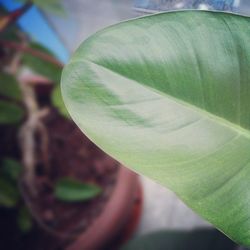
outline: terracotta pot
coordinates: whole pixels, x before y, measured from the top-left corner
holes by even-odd
[[[126,226],[126,222],[128,222],[133,210],[138,192],[139,183],[137,174],[122,166],[119,171],[117,180],[117,184],[110,198],[101,214],[95,220],[91,226],[72,243],[65,249],[70,250],[84,250],[89,249],[93,250],[98,249],[103,249],[103,247],[117,236]],[[126,236],[130,235],[137,225],[133,225],[130,229]],[[141,205],[140,205],[136,220],[138,221],[140,215]],[[134,221],[131,222],[134,224]]]

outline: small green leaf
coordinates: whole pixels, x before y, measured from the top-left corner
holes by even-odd
[[[25,0],[14,0],[17,2],[26,3],[31,2],[39,8],[43,10],[43,11],[47,11],[60,16],[64,16],[65,15],[65,11],[62,4],[60,0],[31,0],[33,1]]]
[[[43,60],[30,54],[26,53],[24,53],[22,58],[23,64],[27,66],[34,71],[39,74],[46,77],[50,80],[56,83],[60,82],[61,75],[61,71],[62,71],[61,67],[52,63]],[[55,57],[51,51],[39,44],[35,43],[31,43],[30,42],[29,47],[35,50],[44,54],[46,54],[55,58]]]
[[[2,178],[0,180],[0,206],[8,207],[11,208],[11,207],[15,207],[20,198],[20,195],[18,189],[15,184],[11,183],[9,180]]]
[[[13,104],[9,102],[0,100],[0,124],[10,124],[17,123],[21,121],[24,115],[24,111],[22,108],[15,104]]]
[[[60,200],[69,202],[84,201],[89,200],[95,197],[101,193],[101,188],[93,184],[84,183],[68,178],[62,178],[56,183],[55,192],[55,196]]]
[[[20,174],[22,169],[22,165],[17,161],[13,159],[9,158],[5,158],[2,160],[1,167],[2,167],[1,169],[4,175],[5,176],[10,179],[14,181],[16,181],[18,178]]]
[[[23,233],[26,233],[30,231],[32,227],[33,223],[32,222],[32,218],[30,213],[28,209],[24,206],[25,207],[20,208],[18,215],[17,222],[20,229]]]
[[[61,114],[67,118],[70,118],[70,116],[66,108],[62,98],[61,90],[59,85],[57,85],[53,91],[52,96],[52,101],[54,106],[58,109]]]
[[[9,40],[13,42],[13,41],[17,42],[21,42],[20,39],[20,33],[21,33],[20,29],[17,28],[16,25],[11,25],[13,26],[9,26],[7,30],[6,28],[5,31],[1,34],[1,38],[5,40]]]
[[[0,95],[16,100],[20,100],[21,98],[21,93],[20,89],[16,80],[12,75],[4,73],[5,72],[0,72]]]

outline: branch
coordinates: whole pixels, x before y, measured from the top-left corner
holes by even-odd
[[[10,15],[5,16],[0,19],[0,32],[3,32],[7,28],[14,23],[28,10],[32,7],[32,3],[31,2],[27,2],[27,3],[23,5],[23,6],[16,10],[10,13],[8,14]]]
[[[27,114],[27,119],[21,126],[18,133],[19,143],[22,154],[22,158],[24,169],[23,179],[30,192],[32,196],[37,196],[37,190],[35,181],[36,169],[37,160],[36,159],[37,154],[36,135],[40,137],[41,143],[41,151],[43,163],[44,163],[45,173],[49,175],[49,161],[48,154],[49,136],[46,127],[42,122],[41,119],[48,114],[48,108],[40,109],[38,104],[34,88],[31,86],[20,77],[18,70],[20,65],[21,57],[23,52],[19,49],[14,55],[10,64],[8,68],[8,72],[15,76],[22,92],[23,101],[26,108]],[[26,45],[25,41],[22,41],[21,46],[25,46]]]
[[[63,64],[56,59],[52,56],[43,52],[37,50],[26,46],[18,43],[17,42],[0,40],[0,45],[6,48],[14,49],[15,50],[20,51],[33,55],[33,56],[41,59],[45,61],[53,64],[61,68],[63,67]]]

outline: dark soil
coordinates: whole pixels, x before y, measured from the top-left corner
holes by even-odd
[[[119,163],[108,156],[89,140],[78,128],[73,122],[59,115],[56,111],[52,110],[48,116],[43,120],[50,136],[49,149],[49,172],[47,172],[43,165],[42,158],[38,159],[37,169],[36,188],[39,194],[33,199],[26,188],[26,199],[30,205],[31,209],[41,224],[46,229],[59,236],[65,237],[74,236],[86,229],[101,212],[109,198],[115,185]],[[54,196],[54,187],[56,180],[66,176],[81,181],[89,183],[94,183],[102,188],[102,193],[97,197],[89,201],[68,203],[57,200]]]

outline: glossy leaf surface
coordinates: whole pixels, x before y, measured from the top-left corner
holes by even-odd
[[[64,70],[62,80],[62,87],[65,103],[71,115],[83,132],[105,151],[132,169],[153,179],[172,190],[193,209],[238,243],[250,246],[250,69],[250,18],[227,13],[200,11],[184,11],[159,14],[128,21],[112,26],[97,33],[82,44]]]

